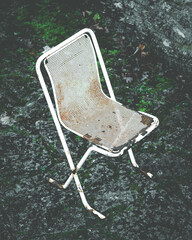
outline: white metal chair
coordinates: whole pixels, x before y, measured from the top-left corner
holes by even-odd
[[[58,45],[54,47],[38,58],[36,65],[36,71],[55,124],[69,164],[72,173],[64,184],[58,184],[54,179],[49,179],[49,183],[54,183],[61,188],[66,189],[70,182],[74,178],[76,185],[85,208],[97,215],[102,219],[106,217],[92,208],[88,203],[85,196],[77,173],[91,152],[95,151],[110,157],[116,157],[122,155],[127,149],[131,160],[134,167],[139,168],[135,160],[131,147],[134,144],[139,141],[152,131],[157,126],[159,122],[157,118],[149,114],[141,112],[137,112],[129,109],[116,101],[108,75],[104,63],[94,32],[89,29],[83,29],[74,35]],[[92,146],[86,151],[84,155],[75,167],[63,133],[61,125],[72,132],[86,139],[92,143]],[[46,86],[42,72],[41,63],[44,66],[48,74],[52,85],[57,112],[55,110]],[[106,82],[107,87],[109,91],[110,97],[106,96],[102,90],[100,82],[97,60],[99,60],[100,66]],[[153,174],[146,173],[150,178]]]

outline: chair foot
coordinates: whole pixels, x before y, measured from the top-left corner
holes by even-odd
[[[132,164],[135,168],[137,168],[143,173],[150,178],[154,177],[152,176],[154,175],[141,169],[137,163],[133,154],[133,152],[131,148],[128,150],[128,151]]]
[[[89,205],[87,201],[81,185],[79,179],[77,175],[77,173],[75,174],[73,174],[74,179],[79,193],[83,204],[87,210],[98,216],[101,219],[105,219],[106,217],[102,214],[94,209]],[[53,184],[62,189],[65,189],[68,185],[65,187],[65,184],[63,185],[59,183],[55,180],[51,178],[49,178],[49,182]]]
[[[151,178],[153,177],[153,174],[150,173],[143,170],[139,168],[140,171],[148,177]]]
[[[137,168],[139,168],[139,166],[136,161],[134,156],[133,153],[132,149],[130,149],[132,148],[128,149],[128,151],[132,165]]]
[[[93,214],[97,215],[100,219],[105,219],[106,217],[102,214],[95,210],[89,206],[85,206],[85,207],[88,211],[93,212]]]
[[[64,189],[64,186],[63,185],[59,183],[55,180],[51,178],[49,178],[49,183],[51,183],[62,189]]]
[[[154,177],[152,176],[154,175],[148,172],[147,174],[149,177],[150,178]]]
[[[77,173],[76,173],[74,174],[73,174],[76,185],[81,198],[82,202],[86,209],[96,215],[101,219],[105,219],[106,217],[102,214],[97,211],[90,206],[87,201],[84,193],[80,182]]]
[[[51,178],[50,177],[48,181],[53,184],[57,186],[62,189],[66,189],[73,178],[73,177],[72,173],[68,179],[65,184],[61,184],[57,182],[57,181]]]

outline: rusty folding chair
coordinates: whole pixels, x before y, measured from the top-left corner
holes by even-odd
[[[58,184],[54,179],[49,179],[49,182],[54,183],[64,190],[68,186],[72,179],[74,179],[82,201],[86,209],[97,215],[102,219],[106,217],[92,208],[88,203],[85,196],[77,173],[91,152],[94,151],[112,157],[116,157],[122,155],[127,149],[131,160],[134,167],[139,168],[135,160],[131,147],[134,144],[139,141],[152,131],[159,123],[157,118],[149,114],[135,111],[129,109],[116,101],[112,88],[103,60],[95,35],[91,29],[83,29],[71,37],[45,53],[37,59],[36,68],[37,74],[59,135],[62,144],[72,173],[64,184]],[[75,167],[62,130],[61,125],[70,131],[90,141],[92,145],[85,153],[79,162]],[[42,72],[41,64],[46,69],[52,85],[57,112],[55,110],[46,86]],[[104,94],[101,87],[97,62],[98,59],[110,96],[110,98]],[[150,178],[153,174],[146,173]]]

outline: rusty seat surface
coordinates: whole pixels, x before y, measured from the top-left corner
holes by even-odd
[[[97,61],[93,45],[91,40],[87,34],[83,34],[83,35],[71,43],[65,46],[49,56],[44,60],[45,67],[50,77],[54,93],[58,115],[63,126],[82,137],[111,151],[115,151],[119,150],[126,145],[131,146],[135,138],[140,134],[145,134],[146,130],[152,124],[153,119],[143,114],[126,108],[119,103],[114,101],[105,95],[102,90],[98,70]]]

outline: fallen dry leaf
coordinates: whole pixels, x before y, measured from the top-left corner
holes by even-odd
[[[146,46],[142,44],[138,44],[140,45],[138,46],[141,51],[143,51],[144,50]]]

